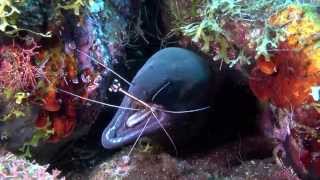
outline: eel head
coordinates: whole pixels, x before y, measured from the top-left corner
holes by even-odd
[[[111,121],[105,129],[102,136],[102,145],[108,149],[114,149],[132,143],[141,136],[143,130],[143,136],[152,134],[162,129],[172,128],[174,124],[182,125],[185,120],[186,114],[171,113],[167,111],[182,111],[199,108],[207,106],[209,83],[211,72],[206,61],[192,52],[181,48],[167,48],[159,51],[149,59],[143,67],[139,71],[134,78],[128,92],[139,100],[133,98],[126,95],[121,104],[122,107],[127,107],[137,109],[136,111],[133,110],[119,109]],[[141,99],[144,103],[139,102]]]

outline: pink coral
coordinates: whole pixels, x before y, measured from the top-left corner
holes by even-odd
[[[18,45],[14,43],[9,46],[3,45],[5,46],[0,47],[0,86],[2,87],[9,88],[13,90],[30,90],[34,89],[37,83],[36,78],[37,69],[33,62],[33,58],[37,53],[34,49],[39,48],[34,41],[30,49],[25,49]]]
[[[56,170],[52,170],[51,174],[47,172],[48,165],[44,166],[42,166],[33,162],[28,162],[30,161],[17,157],[10,153],[6,153],[1,156],[0,157],[0,179],[50,179],[54,180],[59,179],[63,180],[66,178],[62,177],[57,177],[60,175],[60,171]]]

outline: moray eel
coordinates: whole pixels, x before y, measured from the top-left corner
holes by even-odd
[[[207,61],[196,54],[188,50],[180,48],[167,48],[159,51],[151,57],[139,71],[133,79],[128,91],[131,94],[146,102],[153,107],[174,111],[181,111],[194,109],[204,107],[208,105],[208,95],[210,82],[212,79],[212,71]],[[104,131],[102,137],[102,144],[105,148],[110,149],[118,148],[125,145],[132,143],[137,139],[141,131],[149,118],[149,121],[144,131],[143,136],[149,135],[161,131],[159,124],[151,112],[139,103],[126,95],[120,105],[124,107],[143,109],[138,111],[118,109],[115,115]],[[165,112],[157,110],[156,115],[164,128],[169,128],[174,123],[183,121],[186,116],[190,115],[190,113],[177,114]]]

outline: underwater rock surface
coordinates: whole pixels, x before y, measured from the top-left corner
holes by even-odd
[[[124,46],[127,37],[128,15],[133,19],[135,15],[124,9],[132,9],[140,7],[138,3],[133,4],[123,1],[120,5],[110,1],[88,1],[84,0],[68,1],[28,1],[19,2],[8,0],[0,1],[0,35],[1,39],[0,52],[0,96],[2,105],[0,124],[1,146],[15,153],[36,159],[40,162],[45,163],[50,161],[61,152],[62,148],[88,133],[101,111],[104,110],[103,106],[87,101],[87,98],[97,101],[105,102],[109,99],[106,96],[108,84],[111,75],[108,69],[119,63],[125,57]]]
[[[285,173],[280,168],[276,166],[275,161],[269,157],[272,149],[272,145],[267,146],[271,148],[265,148],[269,141],[260,136],[244,137],[239,140],[230,142],[218,147],[205,151],[191,154],[181,155],[178,157],[173,156],[164,152],[154,144],[139,144],[133,153],[130,164],[123,164],[121,158],[128,153],[129,149],[125,148],[101,164],[85,172],[73,172],[69,178],[90,179],[115,179],[119,178],[124,179],[204,179],[252,179],[286,179]]]

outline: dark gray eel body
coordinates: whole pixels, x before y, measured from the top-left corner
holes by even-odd
[[[177,111],[189,110],[204,107],[208,105],[209,97],[209,88],[212,77],[212,73],[206,60],[194,53],[188,50],[180,48],[167,48],[159,51],[151,57],[139,71],[133,79],[132,84],[129,88],[128,92],[151,105],[153,105],[166,110]],[[134,142],[139,135],[146,122],[149,118],[149,122],[142,136],[145,136],[160,131],[160,127],[156,119],[146,110],[137,111],[118,109],[112,120],[104,130],[102,137],[102,145],[108,149],[114,149]],[[182,114],[174,114],[156,110],[156,114],[161,123],[165,128],[169,128],[173,124],[183,120],[190,113]],[[129,97],[125,96],[120,106],[134,108],[143,108],[143,106]],[[135,122],[134,125],[128,125],[128,119]],[[152,96],[155,96],[154,100],[152,102]],[[136,121],[135,118],[143,118]]]

